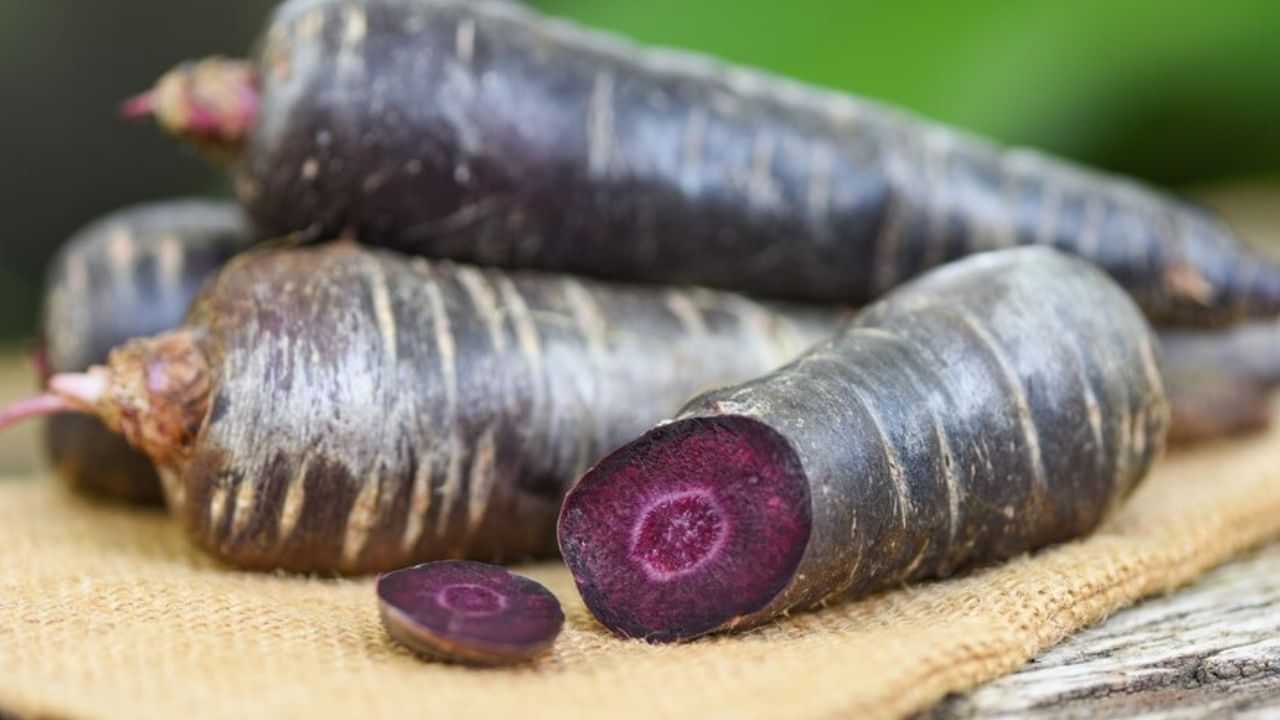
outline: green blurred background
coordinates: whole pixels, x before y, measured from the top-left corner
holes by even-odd
[[[1280,162],[1280,1],[1232,0],[1217,3],[1158,0],[1081,0],[1074,2],[923,2],[712,0],[541,0],[538,7],[655,43],[696,49],[836,88],[882,99],[1007,142],[1026,144],[1179,189],[1197,188],[1228,180],[1277,178]],[[226,192],[221,177],[192,152],[167,140],[150,125],[128,126],[114,116],[117,100],[146,87],[155,76],[182,58],[217,52],[236,54],[248,47],[274,1],[172,3],[168,0],[8,0],[0,4],[0,154],[6,165],[0,184],[7,222],[0,244],[0,338],[26,338],[34,333],[43,268],[63,238],[93,217],[124,204],[186,193]]]

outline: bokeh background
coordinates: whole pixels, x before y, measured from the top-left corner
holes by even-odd
[[[1026,144],[1189,192],[1230,182],[1255,184],[1280,178],[1280,1],[1258,0],[1177,3],[1166,0],[1079,0],[1075,2],[797,0],[540,0],[541,9],[630,35],[642,41],[702,50],[823,85],[872,96],[1007,142]],[[147,124],[127,125],[114,114],[119,100],[148,86],[155,76],[181,59],[213,53],[242,54],[248,48],[275,0],[173,2],[169,0],[4,0],[0,5],[0,193],[5,222],[0,234],[0,339],[19,340],[34,335],[45,264],[64,238],[94,217],[124,204],[182,194],[227,192],[219,173]]]

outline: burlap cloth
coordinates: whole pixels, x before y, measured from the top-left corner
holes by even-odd
[[[747,634],[659,648],[613,638],[589,618],[563,569],[550,564],[526,569],[562,597],[570,621],[552,656],[530,668],[480,671],[421,661],[387,641],[378,623],[370,580],[327,580],[233,572],[194,551],[164,515],[95,504],[72,497],[50,481],[0,483],[0,708],[27,717],[231,718],[502,717],[858,718],[899,716],[926,707],[944,695],[1012,671],[1053,643],[1141,597],[1175,588],[1231,555],[1280,533],[1280,431],[1267,436],[1168,459],[1122,512],[1091,538],[953,580],[911,587],[819,612],[801,614]]]

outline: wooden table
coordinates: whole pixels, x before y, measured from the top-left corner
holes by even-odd
[[[1102,624],[1070,638],[1013,675],[988,684],[965,697],[950,698],[922,717],[931,720],[956,720],[962,718],[1066,718],[1133,717],[1186,718],[1219,717],[1280,718],[1280,543],[1209,573],[1195,585],[1166,597],[1151,600],[1120,612]]]

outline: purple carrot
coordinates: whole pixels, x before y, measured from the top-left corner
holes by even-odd
[[[689,288],[605,285],[567,276],[515,273],[410,258],[343,242],[322,246],[240,254],[207,285],[181,327],[153,338],[131,341],[112,352],[106,365],[51,378],[48,389],[76,407],[95,415],[157,463],[168,504],[196,541],[241,568],[373,572],[446,557],[508,560],[554,553],[556,515],[564,490],[590,463],[665,415],[696,390],[751,377],[786,362],[839,326],[841,310],[766,306],[739,296]]]
[[[1023,244],[1053,245],[1105,267],[1158,320],[1205,324],[1280,313],[1280,269],[1251,251],[1217,218],[1175,196],[1030,151],[1004,148],[892,108],[683,53],[645,48],[540,15],[534,9],[492,0],[289,0],[271,18],[251,62],[216,60],[183,65],[163,78],[147,99],[131,103],[131,115],[152,109],[160,124],[230,158],[237,193],[265,235],[295,234],[320,240],[351,230],[363,242],[428,256],[620,279],[715,286],[763,296],[862,305],[915,275],[964,255]]]
[[[718,630],[749,627],[787,612],[921,578],[945,576],[964,566],[1006,558],[1089,532],[1144,476],[1164,446],[1168,414],[1150,328],[1122,290],[1090,264],[1039,247],[986,254],[930,273],[866,309],[843,331],[771,375],[695,398],[673,419],[606,457],[577,482],[565,499],[558,528],[561,551],[588,607],[601,622],[620,634],[656,641],[684,640]]]

